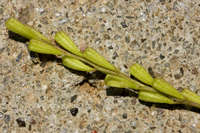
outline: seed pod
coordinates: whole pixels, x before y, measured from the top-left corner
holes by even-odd
[[[149,73],[140,65],[136,63],[134,64],[130,67],[130,73],[136,78],[142,82],[149,85],[152,85],[153,79]]]
[[[83,56],[90,61],[98,65],[113,71],[116,71],[116,68],[111,64],[102,56],[95,51],[95,50],[91,48],[88,48],[83,52]]]
[[[184,98],[182,94],[171,85],[169,83],[162,79],[155,78],[153,82],[153,85],[152,86],[159,91],[170,96],[177,97],[175,98],[182,99],[183,101]]]
[[[186,99],[192,102],[200,104],[200,96],[188,89],[184,89],[181,93]]]
[[[72,69],[80,71],[84,71],[89,72],[94,71],[94,69],[87,65],[82,62],[81,61],[71,57],[64,56],[62,59],[62,61],[64,65],[65,66]]]
[[[136,81],[134,84],[134,81],[132,82],[127,79],[117,76],[113,75],[109,75],[110,74],[106,75],[105,81],[104,79],[106,85],[108,86],[120,88],[129,88],[133,89],[138,90],[138,89],[140,86]]]
[[[82,56],[82,54],[75,44],[74,43],[69,37],[67,34],[61,31],[59,32],[57,32],[55,36],[56,43],[57,41],[59,45],[60,45],[67,50],[72,53],[79,56]]]
[[[22,23],[17,20],[13,18],[11,18],[7,20],[5,24],[8,30],[9,30],[22,36],[28,39],[32,39],[43,40],[47,42],[51,42],[48,39],[39,32],[30,27],[30,26],[22,24]]]
[[[28,45],[28,49],[31,51],[44,54],[49,54],[58,55],[62,55],[62,52],[54,47],[52,45],[39,40],[31,39]]]
[[[175,102],[167,97],[163,95],[160,93],[154,92],[140,91],[139,91],[138,95],[140,96],[138,98],[141,100],[146,102],[159,103],[174,104],[175,104]]]

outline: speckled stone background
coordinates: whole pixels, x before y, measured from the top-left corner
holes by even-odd
[[[163,77],[178,88],[188,87],[192,90],[200,95],[200,0],[92,0],[18,0],[0,0],[0,133],[25,133],[29,132],[38,133],[125,133],[196,133],[200,132],[200,111],[182,106],[165,106],[148,104],[138,101],[135,95],[123,89],[118,89],[114,88],[110,89],[106,88],[103,82],[103,77],[100,73],[90,74],[81,73],[69,70],[63,67],[58,59],[53,56],[39,55],[29,52],[24,42],[16,41],[11,37],[9,38],[8,32],[5,27],[5,21],[12,16],[32,26],[46,35],[52,38],[57,30],[62,30],[66,31],[80,48],[89,46],[94,48],[124,72],[128,74],[128,67],[135,62],[142,64],[153,76]]]

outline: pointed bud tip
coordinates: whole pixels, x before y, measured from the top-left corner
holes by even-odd
[[[55,35],[55,37],[54,37],[57,43],[65,49],[74,54],[80,56],[82,56],[82,53],[81,52],[75,44],[66,33],[62,31],[58,31]]]
[[[72,69],[80,71],[84,71],[89,72],[95,71],[95,69],[85,64],[79,60],[71,57],[64,56],[62,59],[62,61],[64,65],[65,66]]]
[[[28,49],[31,51],[44,54],[49,54],[58,55],[62,55],[62,51],[61,51],[50,44],[47,43],[40,40],[31,39],[28,45]]]
[[[141,100],[146,102],[159,103],[174,104],[175,104],[175,102],[167,97],[161,94],[162,93],[153,92],[141,91],[138,93],[139,97],[137,97]]]
[[[95,50],[92,48],[89,47],[85,49],[83,53],[83,56],[88,60],[98,65],[113,71],[114,71],[118,70],[110,63],[102,56]]]
[[[143,67],[139,64],[136,63],[134,64],[130,67],[130,71],[131,75],[132,75],[139,80],[144,83],[150,85],[152,85],[153,81],[153,79],[149,73],[143,68],[145,67]]]
[[[140,87],[136,82],[132,82],[125,78],[114,75],[113,75],[108,74],[108,76],[107,74],[105,80],[104,80],[106,85],[108,86],[120,88],[128,88],[138,90],[139,86]]]
[[[157,78],[156,77],[153,81],[153,82],[152,86],[159,91],[170,96],[172,96],[180,99],[183,100],[185,99],[181,93],[175,88],[173,86],[163,79]]]

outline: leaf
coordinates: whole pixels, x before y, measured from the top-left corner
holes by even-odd
[[[106,85],[108,86],[120,88],[129,88],[133,89],[138,90],[138,88],[141,86],[136,83],[132,82],[127,79],[117,76],[113,75],[109,75],[109,74],[107,75],[106,76],[105,80],[104,80]]]
[[[31,39],[28,45],[28,49],[31,51],[44,54],[49,54],[58,55],[62,55],[62,52],[54,47],[52,45],[45,42],[39,40]]]
[[[140,65],[136,63],[134,64],[130,67],[130,71],[131,75],[132,75],[139,80],[144,83],[150,85],[152,85],[153,81],[153,79],[149,73]]]
[[[140,91],[139,90],[138,96],[139,94],[138,98],[143,101],[148,102],[159,103],[174,104],[175,104],[175,102],[167,97],[159,93],[155,92]]]
[[[176,98],[184,100],[184,98],[182,94],[171,85],[169,83],[162,79],[156,78],[155,78],[153,82],[153,85],[152,86],[159,91],[170,96],[176,97]]]
[[[74,43],[69,37],[67,34],[61,31],[59,32],[57,32],[55,36],[56,43],[57,41],[59,45],[60,45],[67,50],[72,53],[79,56],[82,56],[82,54],[75,44]]]
[[[95,50],[91,48],[88,48],[83,52],[83,56],[90,61],[98,65],[113,71],[116,71],[116,68],[111,64],[102,56],[95,51]]]
[[[64,65],[65,66],[72,69],[80,71],[84,71],[89,72],[96,70],[93,68],[92,68],[89,66],[85,64],[79,60],[71,57],[64,56],[62,59],[62,61]]]
[[[28,39],[32,39],[43,40],[47,42],[50,42],[46,37],[39,32],[30,27],[30,26],[22,24],[22,23],[17,20],[13,18],[11,18],[7,20],[5,26],[6,24],[7,29],[24,37]]]
[[[186,99],[192,102],[200,104],[200,96],[188,89],[184,89],[181,93]]]

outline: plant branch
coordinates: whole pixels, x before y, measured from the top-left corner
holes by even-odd
[[[132,79],[129,75],[122,73],[119,69],[115,67],[111,64],[94,50],[90,49],[82,53],[76,46],[73,42],[64,32],[60,32],[56,34],[55,39],[63,48],[58,47],[54,42],[49,40],[44,36],[40,33],[29,26],[21,23],[17,20],[11,17],[6,23],[6,27],[10,30],[26,38],[30,39],[29,46],[28,45],[29,50],[40,53],[47,54],[53,54],[60,58],[69,57],[72,59],[67,58],[65,63],[70,65],[71,69],[76,66],[76,70],[80,70],[80,66],[83,68],[85,65],[88,69],[83,69],[81,70],[93,71],[93,69],[101,72],[107,75],[104,82],[110,85],[108,86],[112,86],[121,88],[126,87],[130,90],[131,89],[138,91],[139,99],[144,101],[158,103],[179,104],[183,104],[192,106],[200,108],[200,96],[185,88],[182,92],[180,92],[163,79],[153,78],[151,76],[141,65],[135,64],[130,68],[130,72],[133,76],[139,80],[139,81]],[[100,60],[96,61],[96,59],[97,58]],[[68,62],[67,61],[70,61],[74,63]],[[89,65],[87,67],[85,64]]]

